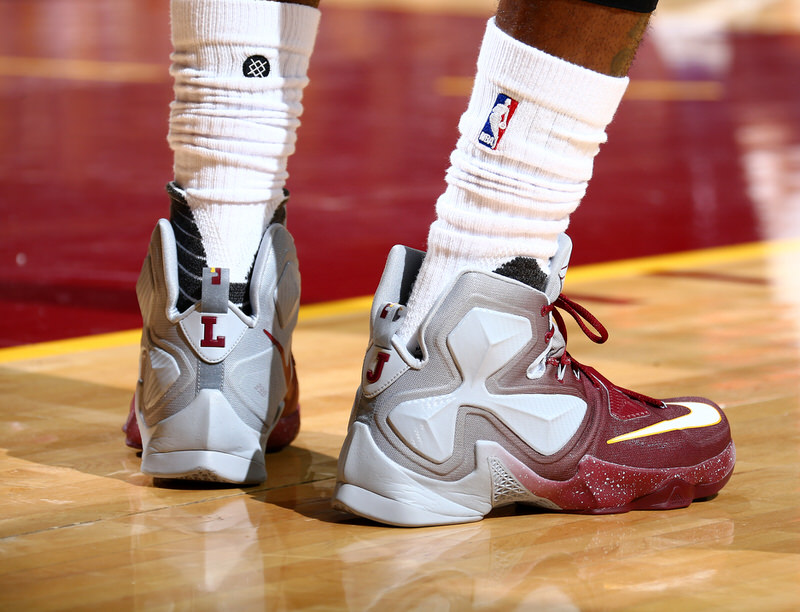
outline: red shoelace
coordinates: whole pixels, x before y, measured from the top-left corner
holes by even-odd
[[[608,332],[601,322],[583,306],[561,294],[554,303],[545,305],[541,309],[541,316],[546,316],[551,313],[564,340],[565,348],[560,358],[552,357],[547,359],[547,363],[558,367],[558,381],[563,383],[563,377],[567,367],[571,366],[575,376],[579,378],[581,373],[585,374],[595,387],[602,385],[609,389],[615,388],[631,398],[658,408],[666,408],[665,402],[651,397],[616,385],[600,374],[596,369],[582,364],[573,358],[566,350],[567,336],[567,328],[563,317],[558,308],[571,315],[585,335],[596,344],[603,344],[608,340],[609,336]],[[544,339],[549,342],[555,333],[555,329],[551,327]]]

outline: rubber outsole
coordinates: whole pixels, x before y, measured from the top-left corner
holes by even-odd
[[[239,456],[209,449],[197,448],[159,453],[143,453],[141,471],[156,478],[234,484],[258,484],[266,480],[263,452],[253,453],[253,457],[245,459]],[[297,378],[293,371],[290,389],[285,402],[284,413],[270,432],[266,442],[264,453],[276,453],[289,445],[298,435],[301,423],[300,408],[298,403]],[[143,450],[143,441],[136,415],[136,395],[131,400],[128,416],[122,430],[126,436],[125,441],[126,445],[137,450]]]
[[[339,483],[336,487],[332,505],[335,509],[347,512],[376,522],[399,527],[414,527],[458,524],[481,521],[486,515],[479,514],[470,517],[464,516],[448,516],[425,511],[352,485]],[[671,481],[655,491],[623,506],[611,508],[547,510],[549,511],[570,514],[600,515],[625,513],[631,511],[660,511],[684,508],[690,506],[692,502],[710,498],[717,494],[729,480],[732,472],[721,481],[710,485],[699,487],[680,480]],[[399,519],[386,517],[404,517]],[[520,505],[535,505],[522,503]]]
[[[470,522],[476,522],[483,519],[484,515],[479,513],[469,516],[452,516],[414,507],[402,502],[377,494],[362,488],[347,484],[339,483],[336,488],[332,505],[336,509],[348,512],[374,521],[396,526],[420,526],[458,524]]]
[[[266,480],[265,453],[266,434],[249,427],[237,414],[221,391],[212,389],[201,389],[190,404],[176,413],[148,427],[145,422],[138,401],[138,391],[134,397],[134,411],[143,449],[141,471],[154,478],[217,482],[248,485],[257,484]],[[299,412],[295,409],[288,415],[290,432],[299,429]]]
[[[420,475],[393,462],[377,447],[367,427],[355,422],[343,448],[339,477],[333,500],[334,507],[371,520],[395,526],[428,526],[479,521],[494,508],[516,503],[538,506],[559,512],[582,514],[611,514],[639,510],[666,510],[686,507],[696,500],[713,496],[729,481],[735,462],[735,448],[732,442],[719,454],[693,466],[657,469],[632,467],[608,463],[589,456],[582,459],[574,476],[566,481],[553,481],[541,477],[495,443],[481,442],[476,443],[476,469],[459,481],[442,481]]]
[[[266,470],[263,460],[255,456],[250,459],[220,452],[201,450],[191,450],[187,451],[174,451],[167,453],[152,453],[143,458],[141,471],[156,478],[236,484],[258,484],[266,480]]]

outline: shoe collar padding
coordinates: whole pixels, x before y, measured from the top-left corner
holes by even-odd
[[[370,320],[372,324],[379,315],[385,304],[390,303],[406,305],[416,278],[425,256],[424,252],[401,245],[395,245],[389,252],[383,273],[373,300],[372,309]]]
[[[572,250],[572,243],[570,237],[563,233],[558,236],[558,249],[556,253],[550,260],[550,275],[544,292],[550,304],[553,304],[558,298],[562,291],[564,281],[567,271]]]

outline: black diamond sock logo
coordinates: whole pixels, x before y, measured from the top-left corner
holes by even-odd
[[[254,78],[265,78],[270,72],[270,65],[268,60],[264,56],[258,55],[253,55],[246,59],[243,65],[243,73],[245,77]]]

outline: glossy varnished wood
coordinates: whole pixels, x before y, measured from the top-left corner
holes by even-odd
[[[0,382],[0,610],[114,609],[181,610],[188,609],[519,610],[692,609],[791,610],[798,604],[798,426],[800,419],[800,288],[793,272],[800,246],[791,244],[775,249],[761,249],[625,268],[575,269],[566,288],[610,327],[613,338],[603,348],[590,345],[572,325],[570,343],[573,354],[621,384],[656,395],[707,395],[724,404],[739,449],[735,476],[716,499],[680,510],[591,517],[506,507],[477,524],[423,529],[386,528],[330,509],[329,500],[367,331],[366,311],[304,318],[296,334],[296,353],[301,374],[303,430],[294,446],[268,458],[269,482],[263,486],[245,489],[157,486],[139,471],[139,458],[123,445],[121,430],[136,372],[136,343],[3,364]]]

